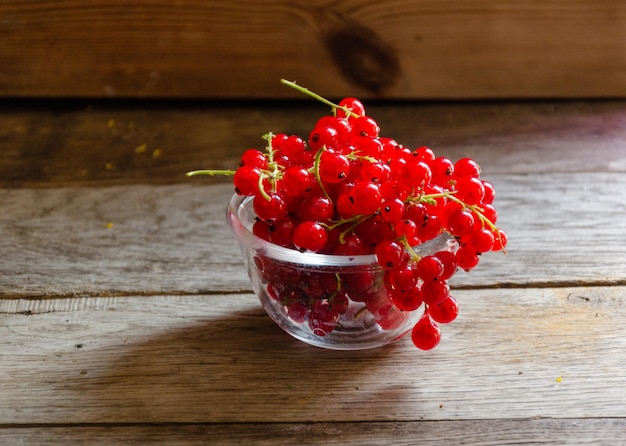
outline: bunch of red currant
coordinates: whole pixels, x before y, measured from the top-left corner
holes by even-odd
[[[321,337],[330,333],[350,301],[364,302],[383,330],[393,327],[398,315],[424,307],[423,315],[412,331],[412,340],[417,347],[428,350],[437,345],[440,339],[439,323],[449,323],[457,317],[458,303],[450,294],[448,280],[459,268],[468,271],[477,265],[483,252],[505,250],[507,234],[496,226],[497,213],[493,203],[495,195],[493,185],[480,178],[480,168],[474,160],[466,158],[453,162],[444,157],[437,157],[430,148],[420,147],[412,150],[389,138],[381,136],[378,123],[366,114],[363,104],[356,98],[347,98],[335,104],[292,82],[283,82],[331,106],[332,114],[319,119],[306,140],[294,135],[268,133],[264,138],[267,143],[265,150],[249,149],[242,154],[239,168],[235,171],[201,170],[189,174],[232,174],[236,194],[254,197],[253,204],[256,220],[252,228],[255,235],[274,244],[302,251],[345,256],[374,254],[384,273],[384,284],[375,284],[363,274],[330,275],[311,272],[302,273],[260,255],[255,260],[267,283],[268,294],[283,304],[287,314],[296,322],[308,323],[312,332]],[[449,234],[454,242],[452,248],[421,257],[413,248],[444,233]]]

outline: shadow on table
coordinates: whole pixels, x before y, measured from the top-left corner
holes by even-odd
[[[384,395],[385,404],[394,399],[393,393],[402,394],[402,384],[394,383],[394,364],[390,359],[398,349],[411,349],[406,339],[387,347],[361,351],[334,351],[312,347],[293,339],[279,328],[258,308],[207,321],[153,335],[143,342],[124,345],[109,351],[93,351],[84,353],[110,356],[110,361],[101,357],[90,361],[108,365],[96,371],[88,371],[71,385],[71,391],[80,392],[80,402],[98,413],[96,422],[231,422],[331,421],[362,418],[369,413],[378,396]]]

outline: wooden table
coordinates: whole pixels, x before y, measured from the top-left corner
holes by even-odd
[[[260,135],[268,131],[305,134],[326,108],[310,102],[240,103],[6,101],[0,104],[0,435],[2,444],[205,444],[330,444],[353,445],[408,444],[626,444],[626,101],[373,104],[367,109],[381,124],[384,133],[409,146],[428,145],[452,159],[468,155],[480,161],[484,177],[495,184],[501,225],[510,235],[508,255],[487,254],[476,271],[456,275],[453,293],[462,305],[458,320],[444,328],[442,344],[432,352],[420,352],[406,338],[387,348],[354,352],[328,351],[310,347],[288,337],[267,318],[251,290],[237,248],[224,221],[224,208],[233,188],[227,181],[183,176],[189,169],[234,167],[243,149],[261,144]]]

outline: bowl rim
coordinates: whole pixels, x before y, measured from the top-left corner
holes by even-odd
[[[252,231],[253,218],[252,204],[254,197],[235,194],[230,198],[226,211],[226,220],[233,234],[240,245],[248,250],[253,250],[273,259],[300,265],[344,267],[361,266],[370,265],[368,266],[383,268],[377,263],[375,254],[357,255],[342,255],[322,254],[311,252],[302,252],[297,250],[276,245],[257,236]],[[412,248],[418,255],[423,252],[423,255],[441,250],[446,250],[455,239],[448,233],[444,232],[434,238]]]

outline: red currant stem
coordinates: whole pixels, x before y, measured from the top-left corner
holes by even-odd
[[[274,150],[272,145],[272,141],[275,135],[271,132],[269,132],[262,136],[262,139],[266,140],[268,144],[267,145],[266,149],[268,161],[269,166],[270,165],[274,164]]]
[[[339,293],[341,289],[342,282],[339,273],[335,273],[336,283],[336,288],[328,298],[329,302],[330,301],[336,297]]]
[[[347,154],[346,153],[346,158],[350,160],[354,160],[367,161],[373,163],[375,163],[379,161],[379,160],[372,156],[360,155],[357,152],[353,151]]]
[[[378,214],[377,213],[370,214],[362,215],[360,214],[350,218],[346,219],[341,219],[336,221],[332,221],[332,224],[321,223],[329,231],[346,224],[353,223],[350,227],[341,234],[344,236],[352,230],[358,225],[371,218],[372,218]],[[346,242],[342,239],[340,234],[340,239],[341,243]]]
[[[363,306],[363,307],[359,309],[359,310],[355,312],[354,317],[356,319],[358,319],[362,314],[368,310],[367,307],[368,306]]]
[[[436,198],[450,198],[457,191],[450,191],[446,192],[420,195],[417,199],[417,202],[425,203],[429,204],[436,205]],[[405,201],[414,201],[415,198],[410,197]]]
[[[190,171],[186,173],[187,178],[188,177],[200,175],[205,175],[214,176],[221,175],[232,176],[234,175],[236,171],[234,170],[196,170],[194,171]]]
[[[275,151],[272,144],[273,138],[276,136],[271,132],[269,132],[261,137],[267,141],[266,151],[268,164],[268,169],[262,171],[259,180],[259,190],[261,194],[266,200],[270,200],[269,196],[262,186],[265,179],[269,180],[272,187],[272,192],[276,191],[277,180],[281,178],[282,174],[280,165],[274,161],[274,157]]]
[[[415,251],[408,241],[405,235],[402,236],[402,237],[397,240],[405,247],[405,248],[409,253],[409,254],[414,261],[419,261],[421,258]]]
[[[269,201],[272,199],[271,198],[264,188],[264,180],[267,176],[266,175],[262,173],[259,177],[258,182],[258,188],[261,195],[265,200]]]
[[[457,198],[450,194],[447,198],[448,198],[457,203],[461,205],[465,208],[468,209],[478,217],[482,223],[487,225],[491,230],[498,232],[499,230],[488,218],[484,216],[480,207],[476,205],[469,205]]]
[[[470,210],[474,214],[477,216],[483,225],[487,225],[499,238],[502,242],[502,237],[499,228],[484,215],[481,208],[476,205],[469,205],[453,195],[453,192],[445,192],[437,195],[443,195],[447,198],[461,205],[465,208]],[[503,253],[506,254],[506,250],[502,249]]]
[[[286,80],[287,79],[281,79],[281,83],[290,87],[321,102],[331,107],[335,114],[337,109],[343,110],[347,116],[358,118],[360,116],[349,109],[349,108],[338,105],[317,94],[306,88],[299,85],[295,82]]]
[[[354,231],[355,227],[378,214],[375,213],[374,214],[362,215],[357,215],[349,219],[344,220],[332,226],[335,227],[340,226],[347,223],[353,223],[348,228],[340,233],[338,239],[341,244],[345,244],[345,236]]]
[[[329,195],[324,187],[322,180],[320,176],[319,167],[320,161],[322,154],[327,148],[323,145],[316,153],[314,158],[313,169],[316,180],[321,190],[326,198],[331,199]]]

